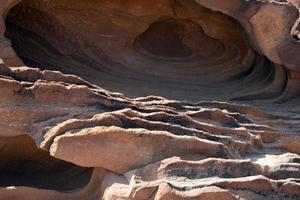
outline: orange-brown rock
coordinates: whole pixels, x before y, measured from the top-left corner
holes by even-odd
[[[300,60],[300,24],[299,12],[300,0],[157,0],[148,1],[142,0],[70,0],[0,0],[0,121],[0,200],[170,200],[198,199],[203,200],[270,200],[279,199],[294,200],[300,198]]]

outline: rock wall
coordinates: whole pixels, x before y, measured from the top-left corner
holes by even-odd
[[[0,199],[57,200],[109,200],[130,199],[134,200],[213,199],[237,200],[268,199],[300,199],[300,95],[299,24],[299,1],[189,0],[155,0],[151,1],[135,0],[124,1],[116,0],[70,0],[26,0],[20,1],[0,0],[0,11],[3,17],[0,21],[0,57],[2,61],[0,67]]]

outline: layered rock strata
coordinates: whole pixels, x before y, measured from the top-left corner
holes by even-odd
[[[139,0],[122,1],[116,0],[63,1],[53,0],[44,1],[32,0],[0,0],[1,21],[0,110],[0,199],[57,200],[102,200],[125,199],[129,200],[218,199],[232,200],[243,199],[300,199],[300,93],[299,26],[299,1],[187,0],[155,0],[150,2]]]

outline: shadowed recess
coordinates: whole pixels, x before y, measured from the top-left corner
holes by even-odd
[[[0,187],[17,186],[25,186],[46,189],[58,190],[63,191],[81,188],[87,185],[90,179],[93,170],[88,168],[83,168],[67,162],[53,158],[46,152],[38,148],[32,139],[28,136],[17,136],[19,137],[5,138],[0,138],[0,150],[1,148],[0,157],[1,161],[0,166]]]
[[[157,95],[174,99],[195,101],[217,99],[246,99],[250,95],[252,99],[270,98],[280,95],[285,86],[285,72],[254,51],[246,33],[237,21],[221,13],[212,11],[197,4],[193,1],[177,1],[173,4],[166,0],[160,1],[156,0],[150,2],[137,0],[124,2],[113,0],[109,4],[104,1],[91,0],[87,2],[78,0],[66,1],[53,0],[49,1],[25,0],[10,11],[6,19],[6,35],[12,42],[14,49],[27,65],[44,69],[61,71],[65,73],[74,74],[106,89],[123,93],[130,97],[135,97],[147,95]],[[265,89],[268,89],[273,84],[277,85],[270,95],[261,97],[260,93]]]

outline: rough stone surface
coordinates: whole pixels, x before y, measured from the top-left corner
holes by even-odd
[[[294,200],[300,198],[300,63],[299,57],[300,49],[299,1],[243,0],[132,0],[128,1],[114,0],[46,0],[0,0],[0,96],[0,200],[147,200],[182,200],[187,199],[212,200],[216,199],[231,200],[277,200],[281,199]]]

